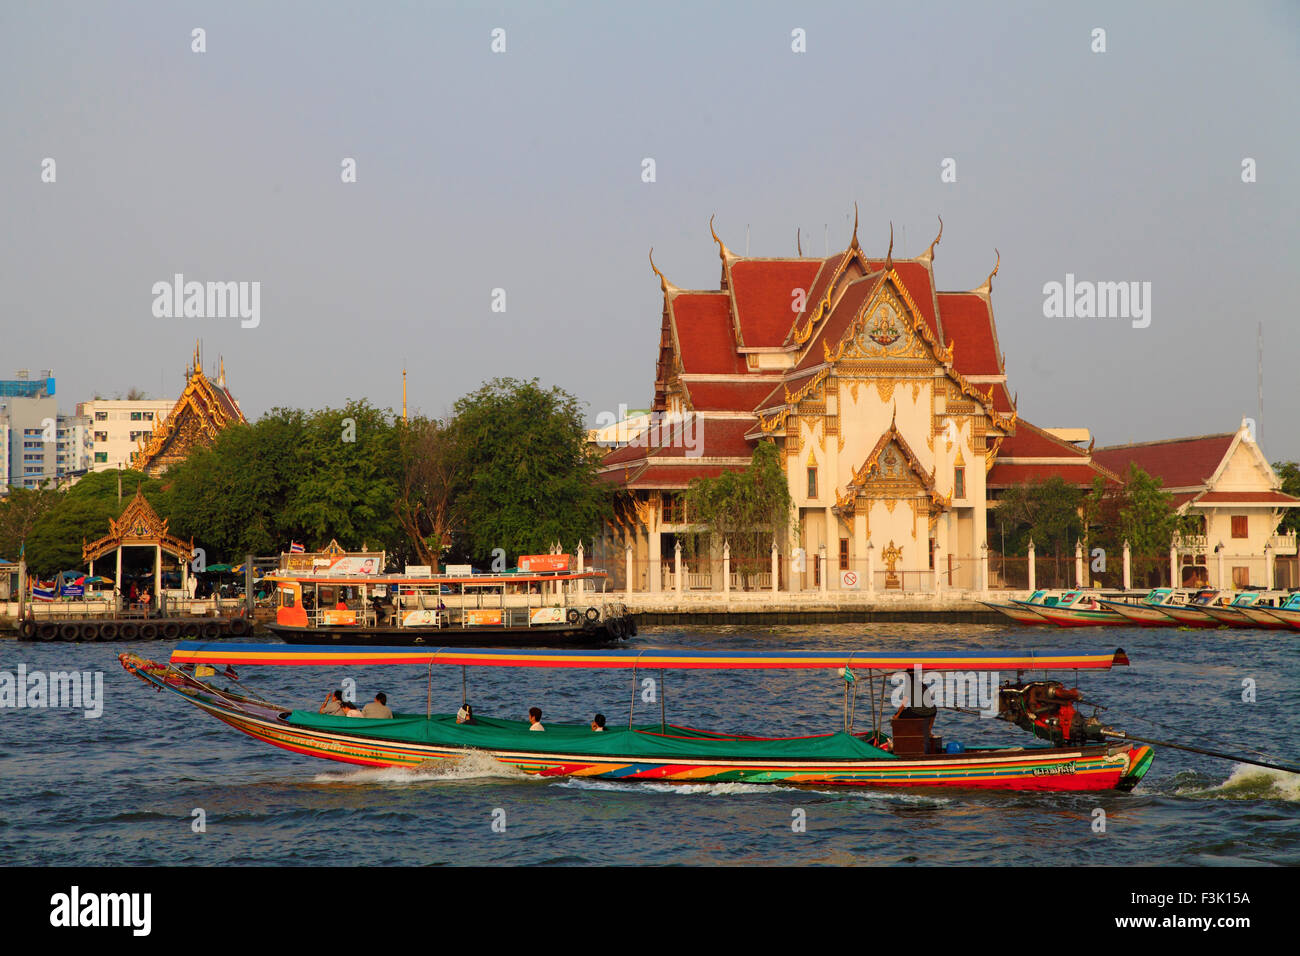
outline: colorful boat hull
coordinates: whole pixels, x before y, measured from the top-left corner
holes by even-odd
[[[158,666],[130,655],[122,655],[123,666],[148,684],[177,694],[198,708],[252,738],[295,753],[361,766],[415,768],[428,761],[458,759],[478,752],[525,773],[545,777],[583,777],[692,784],[734,782],[815,786],[1007,789],[1049,791],[1131,790],[1150,764],[1150,749],[1121,741],[1082,747],[982,750],[963,753],[856,760],[795,760],[656,758],[469,748],[383,738],[359,732],[347,733],[292,724],[272,705],[257,702],[222,700],[173,683]]]
[[[1126,623],[1126,618],[1117,612],[1103,608],[1099,609],[1064,607],[1044,607],[1038,612],[1048,621],[1059,626],[1071,627],[1110,626]]]
[[[1017,623],[1035,625],[1043,625],[1049,623],[1034,607],[1024,604],[1020,604],[1013,602],[979,602],[986,606],[1001,613]]]
[[[1157,627],[1170,626],[1175,623],[1174,619],[1162,608],[1142,602],[1132,603],[1103,599],[1099,602],[1107,609],[1119,614],[1128,621],[1146,627]]]

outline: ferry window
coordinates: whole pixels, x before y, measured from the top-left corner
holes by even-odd
[[[282,606],[290,608],[295,607],[295,592],[292,590],[286,589],[281,592],[282,596]]]
[[[847,538],[839,538],[839,570],[844,571],[849,570],[849,542]]]
[[[964,467],[956,467],[954,475],[954,499],[963,499],[966,497],[965,484]]]
[[[1242,515],[1232,515],[1231,536],[1234,538],[1248,538],[1248,516]]]
[[[817,496],[817,469],[811,467],[807,469],[807,497],[814,500]]]

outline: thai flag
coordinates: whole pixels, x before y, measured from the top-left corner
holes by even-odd
[[[33,578],[32,587],[32,596],[35,601],[43,601],[52,602],[55,598],[55,586],[53,582],[46,584],[42,583],[37,579]]]
[[[299,543],[291,541],[289,553],[305,553],[305,549],[303,545]]]

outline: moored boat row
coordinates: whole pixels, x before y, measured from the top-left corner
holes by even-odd
[[[1082,588],[1067,590],[1039,589],[1027,599],[1007,602],[981,602],[1019,623],[1033,625],[1086,626],[1136,625],[1146,627],[1227,627],[1276,629],[1300,629],[1300,590],[1284,591],[1255,588],[1239,591],[1204,588],[1194,589],[1161,587],[1142,594],[1101,592]]]

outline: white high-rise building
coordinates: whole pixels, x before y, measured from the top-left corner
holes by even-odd
[[[77,414],[88,419],[91,443],[91,469],[95,471],[131,467],[132,457],[142,443],[147,443],[154,430],[170,413],[175,403],[174,399],[112,400],[97,399],[77,404]]]

